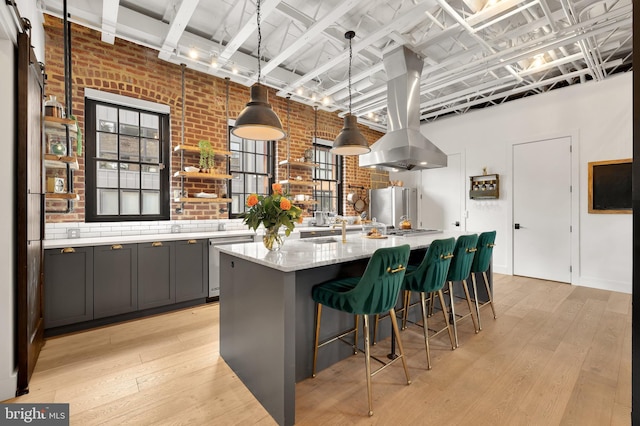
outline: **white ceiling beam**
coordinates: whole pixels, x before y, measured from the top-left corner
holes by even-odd
[[[353,44],[352,49],[354,54],[378,41],[392,32],[399,29],[407,29],[412,27],[417,23],[424,20],[423,14],[433,4],[427,0],[412,7],[401,16],[395,19],[386,26],[372,33],[362,40]],[[312,71],[299,78],[298,80],[279,91],[277,95],[284,96],[289,92],[322,74],[330,70],[341,63],[345,63],[349,56],[349,52],[346,51]]]
[[[156,50],[160,50],[170,25],[163,22],[127,8],[120,6],[117,38]],[[94,4],[85,0],[77,0],[74,7],[69,7],[70,21],[87,27],[97,31],[101,29],[100,17],[101,9],[95,10]],[[276,85],[270,84],[268,80],[262,83],[268,86],[278,88],[294,81],[300,76],[281,67],[270,74],[271,80],[280,83]],[[182,37],[183,42],[207,51],[212,51],[219,47],[217,43],[185,31]],[[249,68],[255,67],[255,57],[237,51],[234,57],[234,61],[238,66]],[[62,0],[47,0],[47,8],[43,12],[62,19]],[[220,68],[214,69],[210,67],[207,71],[203,65],[197,70],[222,78],[228,76],[226,71]],[[244,85],[250,86],[251,82],[245,77],[234,75],[233,80]],[[174,53],[168,61],[174,63],[186,62]]]
[[[175,50],[181,37],[185,31],[188,24],[200,0],[182,0],[170,24],[159,53],[159,57],[166,61]]]
[[[313,18],[284,2],[282,2],[277,6],[277,10],[288,19],[294,20],[300,24],[305,28],[309,28],[314,25],[315,21]],[[327,27],[322,33],[327,39],[342,44],[344,41],[344,33],[340,32],[337,28]],[[372,46],[370,46],[364,51],[360,53],[364,57],[373,62],[374,62],[378,59],[382,58],[382,52],[378,49]]]
[[[102,31],[101,40],[106,43],[114,44],[118,17],[119,4],[119,0],[103,0],[102,17]]]
[[[449,107],[443,107],[435,111],[421,114],[420,119],[423,120],[439,116],[451,112],[456,111],[476,105],[489,102],[494,100],[503,98],[538,88],[544,86],[556,83],[563,80],[568,77],[570,78],[577,77],[588,73],[590,71],[583,69],[565,75],[561,75],[550,79],[540,81],[535,83],[517,87],[512,90],[495,94],[491,96],[466,102]]]
[[[218,61],[219,66],[224,66],[238,50],[247,39],[257,28],[257,10],[256,13],[252,14],[245,24],[227,44],[224,50],[219,54]],[[261,24],[267,16],[273,12],[282,0],[267,0],[261,4]]]
[[[309,43],[310,43],[327,28],[335,23],[341,16],[345,14],[354,7],[364,0],[347,0],[342,2],[336,7],[332,8],[329,12],[309,28],[291,44],[268,62],[263,68],[264,75],[269,73]]]

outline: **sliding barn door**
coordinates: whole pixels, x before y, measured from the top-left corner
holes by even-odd
[[[44,237],[44,200],[42,180],[42,128],[43,72],[30,45],[30,37],[23,33],[18,36],[17,74],[18,78],[17,131],[18,174],[17,179],[17,231],[16,235],[17,255],[16,298],[17,324],[16,335],[18,374],[18,383],[17,396],[28,392],[28,385],[44,340],[43,303],[43,254],[42,241]]]

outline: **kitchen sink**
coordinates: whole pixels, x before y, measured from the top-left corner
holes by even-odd
[[[321,238],[317,238],[301,239],[301,241],[317,244],[322,244],[340,242],[341,240],[340,238],[330,237],[325,237]]]

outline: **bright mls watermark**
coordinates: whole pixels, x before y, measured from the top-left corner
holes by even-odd
[[[50,426],[69,426],[69,404],[60,403],[40,404],[35,404],[21,403],[19,404],[0,404],[0,425],[27,425]]]

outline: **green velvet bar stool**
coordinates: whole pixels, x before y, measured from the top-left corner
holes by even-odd
[[[493,248],[495,245],[496,231],[492,231],[488,232],[484,232],[479,235],[476,248],[477,248],[471,268],[471,273],[476,309],[476,313],[478,321],[478,329],[482,330],[480,315],[480,308],[489,304],[492,310],[494,318],[495,320],[497,318],[495,308],[493,302],[493,297],[489,284],[487,274],[492,256]],[[481,272],[488,297],[488,301],[479,305],[477,294],[477,279],[476,274],[480,274]]]
[[[431,369],[431,361],[429,345],[429,333],[426,303],[426,294],[432,301],[435,294],[438,295],[444,318],[445,326],[430,336],[434,337],[444,331],[448,331],[449,337],[453,350],[456,346],[453,333],[449,324],[449,318],[442,290],[445,284],[452,258],[455,244],[455,238],[435,240],[431,243],[421,263],[417,266],[407,270],[403,283],[403,288],[405,295],[403,314],[403,329],[406,328],[409,309],[420,304],[422,309],[423,330],[428,369]],[[418,292],[420,296],[420,301],[410,304],[411,292]]]
[[[454,250],[454,256],[451,262],[447,276],[451,315],[453,326],[455,344],[457,348],[459,344],[457,329],[457,322],[471,315],[475,332],[479,332],[474,314],[475,309],[473,307],[468,288],[467,281],[466,281],[469,276],[475,253],[477,250],[476,246],[478,238],[476,233],[471,235],[465,235],[458,237]],[[469,309],[469,314],[458,317],[455,312],[455,308],[453,286],[453,282],[461,282]]]
[[[350,331],[328,339],[321,343],[319,341],[322,307],[326,306],[340,311],[363,316],[364,330],[364,346],[369,412],[369,416],[373,415],[371,381],[373,375],[400,359],[406,375],[407,384],[411,383],[409,376],[394,309],[404,277],[410,251],[410,245],[403,245],[398,247],[382,248],[375,251],[368,263],[362,276],[335,279],[314,286],[312,290],[312,297],[316,304],[316,327],[315,332],[312,377],[316,377],[316,368],[318,349],[329,343],[340,340]],[[370,355],[369,330],[369,315],[373,315],[390,312],[394,331],[400,355],[387,363]],[[384,365],[371,373],[370,357]]]

